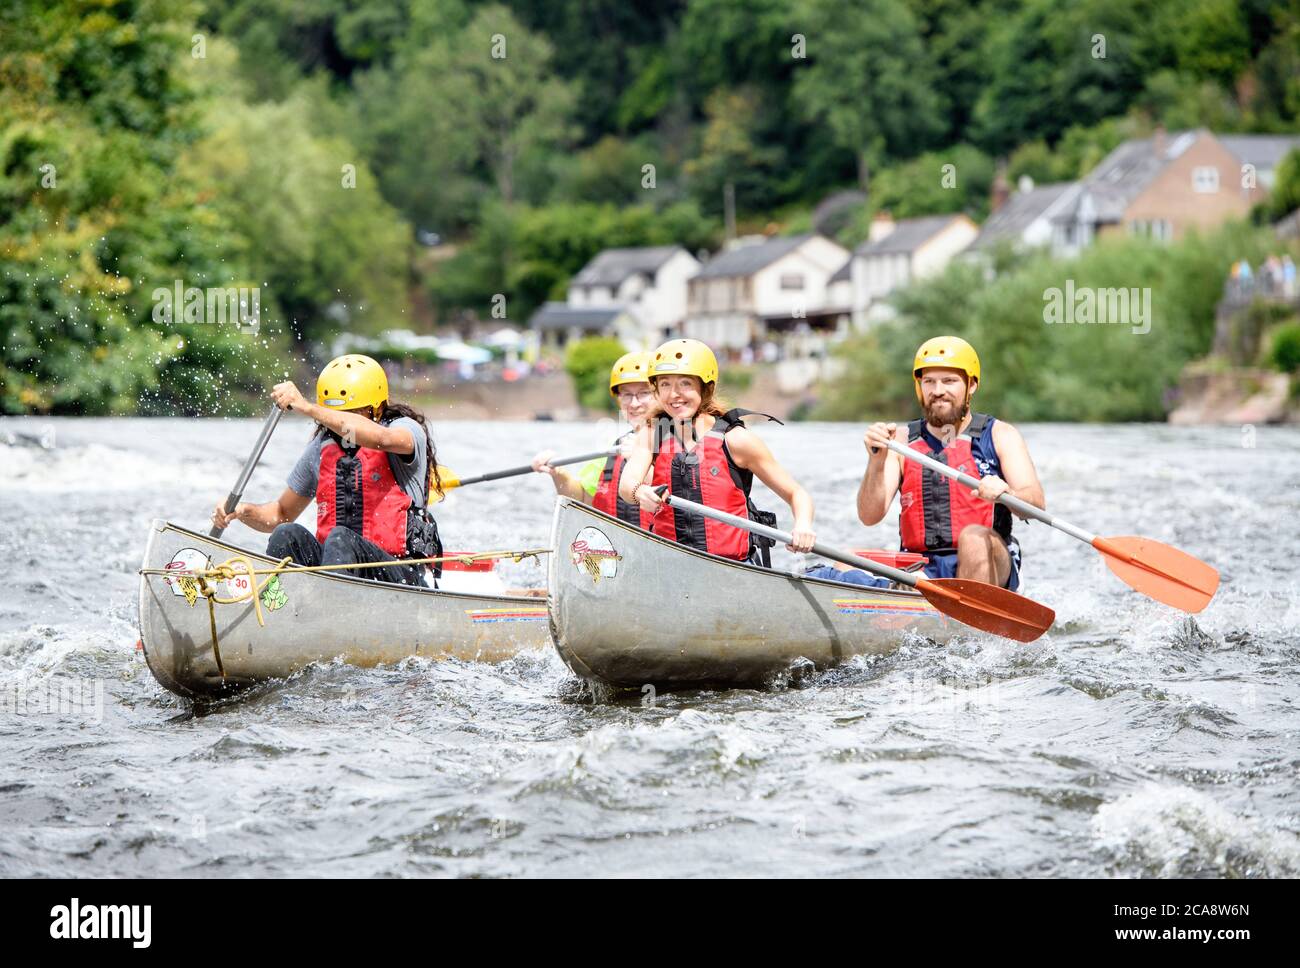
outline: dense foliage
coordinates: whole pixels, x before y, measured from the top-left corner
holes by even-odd
[[[487,317],[504,300],[506,319],[519,325],[589,257],[604,246],[679,242],[694,250],[720,241],[725,197],[733,193],[741,232],[805,226],[812,205],[837,188],[865,188],[868,204],[843,227],[842,242],[858,241],[878,208],[900,216],[957,211],[984,218],[998,158],[1041,181],[1078,177],[1119,141],[1162,122],[1171,129],[1203,125],[1222,131],[1295,131],[1300,120],[1300,0],[727,0],[581,0],[9,0],[0,7],[0,401],[2,411],[228,410],[276,374],[295,368],[340,327],[364,333],[408,325],[412,309]],[[151,293],[178,280],[187,286],[258,286],[262,296],[258,337],[204,324],[154,324]],[[1280,170],[1275,207],[1297,204],[1300,158]],[[443,239],[438,258],[414,258],[416,236]],[[1112,412],[1150,413],[1147,397]]]

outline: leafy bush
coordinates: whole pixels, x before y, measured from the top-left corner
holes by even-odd
[[[614,364],[627,350],[618,340],[607,337],[588,337],[571,343],[565,355],[565,368],[574,381],[580,404],[587,409],[613,411],[616,407],[609,391],[610,372]]]
[[[1300,322],[1292,322],[1279,327],[1272,332],[1271,358],[1274,365],[1283,372],[1290,373],[1300,371]]]

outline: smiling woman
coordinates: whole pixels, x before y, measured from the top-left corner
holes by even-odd
[[[719,371],[716,356],[702,341],[677,338],[661,345],[653,355],[649,376],[657,401],[648,425],[637,434],[635,448],[619,480],[619,496],[636,505],[651,519],[654,532],[699,550],[730,558],[769,565],[771,542],[717,521],[679,514],[666,505],[659,490],[736,516],[770,525],[776,522],[775,515],[756,509],[749,494],[755,475],[789,504],[795,520],[791,551],[809,551],[816,540],[812,529],[813,503],[807,492],[776,460],[763,441],[746,428],[742,419],[751,412],[725,408],[717,396]]]

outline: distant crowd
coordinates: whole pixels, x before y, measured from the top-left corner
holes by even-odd
[[[1299,294],[1297,288],[1296,265],[1289,253],[1279,257],[1271,254],[1256,271],[1245,258],[1233,263],[1225,287],[1226,294],[1233,299],[1250,299],[1257,295],[1290,300],[1296,299]]]

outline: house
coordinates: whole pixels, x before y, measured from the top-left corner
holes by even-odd
[[[1204,129],[1169,134],[1158,128],[1153,137],[1129,140],[1118,146],[1083,180],[1081,189],[1071,206],[1054,217],[1067,235],[1072,235],[1079,247],[1088,245],[1094,238],[1121,233],[1148,235],[1160,239],[1179,239],[1191,228],[1212,228],[1232,218],[1245,217],[1255,203],[1264,197],[1277,160],[1284,154],[1282,138],[1255,136],[1228,136],[1223,139]],[[1255,166],[1254,177],[1248,177],[1247,163]]]
[[[1022,176],[1019,181],[1018,190],[1001,201],[982,226],[970,249],[971,255],[983,255],[999,245],[1008,245],[1018,250],[1048,248],[1056,256],[1071,256],[1079,250],[1078,241],[1072,233],[1073,223],[1066,220],[1056,221],[1058,217],[1072,210],[1081,189],[1080,182],[1062,182],[1036,186],[1030,176]]]
[[[1243,165],[1242,176],[1253,174],[1257,183],[1267,191],[1271,191],[1274,184],[1276,169],[1283,158],[1293,150],[1300,150],[1300,136],[1292,135],[1220,135],[1219,140]],[[1243,168],[1250,165],[1249,172]]]
[[[700,262],[680,245],[651,247],[615,248],[602,251],[586,264],[569,284],[566,303],[573,308],[587,308],[621,306],[635,319],[641,328],[629,348],[652,348],[679,331],[686,314],[686,282],[699,270]]]
[[[846,315],[851,312],[852,304],[852,272],[853,256],[850,255],[839,269],[828,279],[826,301],[828,307],[834,307],[842,311]]]
[[[868,239],[854,250],[851,269],[852,314],[854,325],[860,328],[887,312],[880,304],[889,294],[916,280],[940,273],[956,255],[968,247],[980,233],[976,224],[964,214],[930,216],[894,221],[888,213],[880,213],[873,219]]]
[[[831,276],[846,262],[849,251],[823,235],[812,233],[785,237],[744,239],[710,259],[687,284],[687,312],[683,335],[704,341],[717,350],[740,350],[768,340],[780,342],[785,334],[797,331],[838,331],[846,325],[844,308],[828,305],[827,290]]]
[[[599,307],[575,307],[563,302],[554,301],[545,303],[529,318],[528,325],[538,336],[542,344],[552,349],[561,349],[571,341],[589,336],[608,336],[619,340],[629,347],[639,347],[642,333],[641,325],[626,308],[618,305]]]

